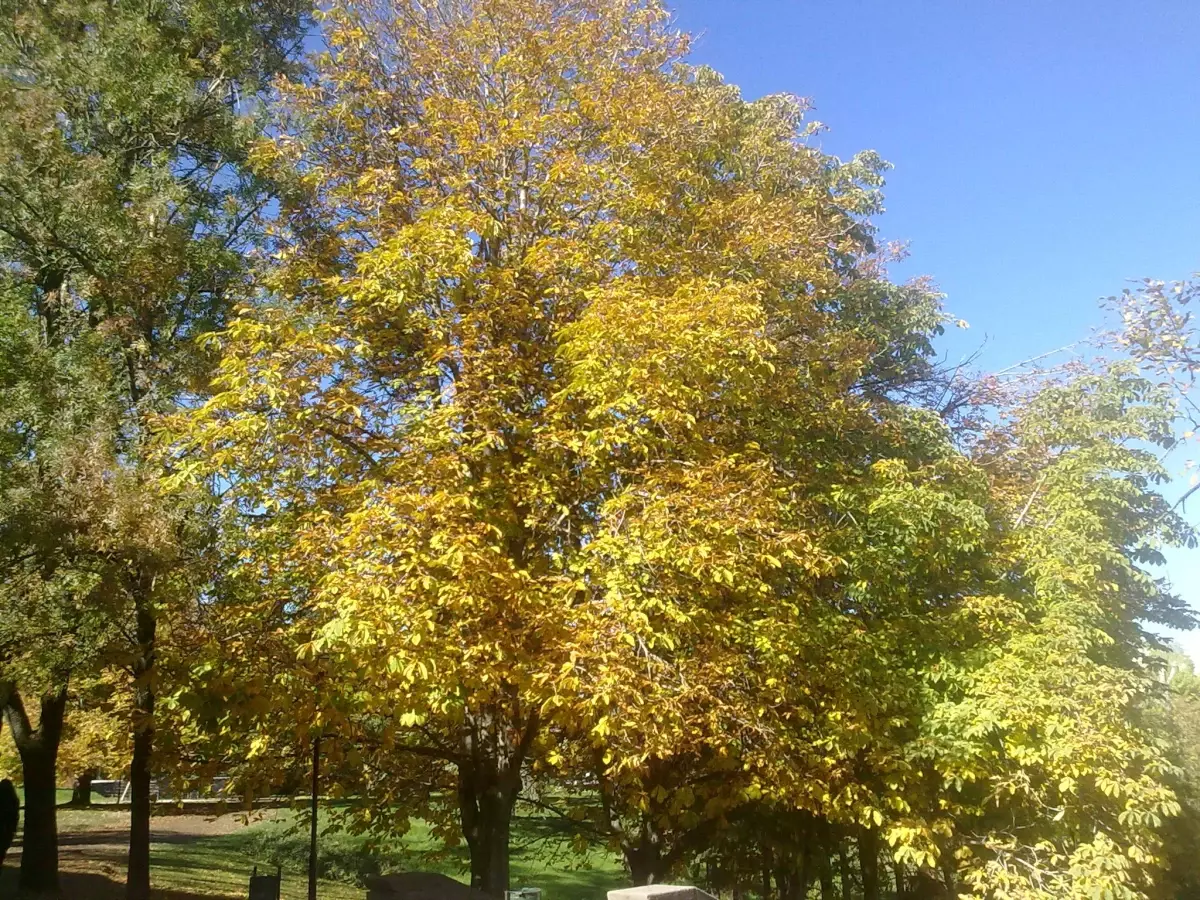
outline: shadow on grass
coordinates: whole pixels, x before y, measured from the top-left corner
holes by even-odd
[[[61,897],[65,900],[124,900],[125,894],[124,880],[117,881],[103,875],[90,873],[62,872],[60,876]],[[152,892],[153,900],[238,900],[238,894],[219,895],[201,894],[175,890],[156,890]],[[7,865],[0,871],[0,897],[20,899],[17,890],[18,872],[15,867]]]
[[[59,832],[58,843],[60,847],[112,844],[128,845],[128,830],[114,831],[79,831]],[[157,831],[151,830],[151,843],[165,845],[192,844],[205,840],[204,835]]]

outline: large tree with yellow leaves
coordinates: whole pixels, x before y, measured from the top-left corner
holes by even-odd
[[[1137,566],[1142,542],[1179,535],[1153,491],[1150,458],[1123,445],[1161,438],[1171,415],[1132,375],[1048,388],[1003,427],[976,401],[928,404],[930,337],[941,327],[937,300],[925,287],[889,284],[870,227],[882,165],[869,153],[844,164],[810,147],[803,102],[781,95],[748,102],[713,73],[683,64],[687,43],[654,0],[341,0],[328,9],[313,77],[281,84],[276,129],[256,157],[285,187],[273,256],[220,343],[218,393],[182,421],[174,462],[182,478],[214,477],[225,498],[231,561],[203,611],[196,687],[228,700],[193,721],[275,771],[320,733],[337,785],[361,798],[359,824],[396,832],[415,814],[469,843],[472,883],[497,896],[507,887],[512,812],[528,773],[585,777],[600,789],[599,828],[621,847],[635,880],[661,879],[742,815],[759,815],[784,846],[766,886],[800,897],[816,867],[788,870],[789,861],[819,857],[823,891],[832,889],[835,844],[856,838],[865,896],[877,897],[879,846],[918,883],[1026,898],[1103,888],[1134,897],[1150,883],[1157,850],[1153,821],[1175,808],[1159,758],[1135,715],[1147,692],[1135,622],[1164,599]],[[980,413],[954,434],[955,409]],[[1086,737],[1092,762],[1076,766]]]
[[[278,135],[260,149],[260,163],[287,177],[290,190],[264,286],[224,335],[220,392],[186,425],[193,463],[229,482],[227,498],[253,522],[246,550],[276,617],[342,686],[338,710],[311,711],[352,734],[375,803],[414,804],[396,762],[438,760],[447,793],[421,778],[414,812],[450,795],[471,853],[473,882],[494,893],[506,888],[509,820],[527,765],[559,766],[576,740],[594,748],[607,785],[637,795],[664,759],[702,759],[769,778],[775,792],[822,791],[839,759],[810,740],[830,718],[857,717],[838,732],[869,734],[872,703],[854,703],[867,648],[861,621],[837,608],[839,485],[899,443],[905,430],[886,398],[927,375],[926,352],[940,315],[929,292],[886,283],[865,217],[875,210],[881,164],[869,154],[843,164],[808,147],[803,102],[783,95],[748,103],[714,74],[682,65],[686,45],[657,3],[634,0],[335,3],[324,25],[329,47],[310,81],[283,84]],[[888,479],[913,478],[903,461]]]

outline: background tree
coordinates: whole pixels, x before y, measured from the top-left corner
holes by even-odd
[[[57,756],[57,767],[59,772],[70,776],[73,786],[72,806],[89,807],[92,799],[92,781],[98,777],[123,777],[129,763],[128,712],[113,707],[128,700],[127,695],[113,684],[101,681],[84,689],[73,683],[63,718],[62,733]],[[0,776],[20,781],[22,774],[21,754],[14,742],[12,729],[7,729],[0,734]],[[36,727],[37,718],[30,725]]]
[[[1200,687],[1189,655],[1172,648],[1157,654],[1157,674],[1163,688],[1157,710],[1157,726],[1168,738],[1168,753],[1178,769],[1172,784],[1182,807],[1181,814],[1165,823],[1163,831],[1166,869],[1151,896],[1189,899],[1200,896],[1200,863],[1191,851],[1200,835],[1199,759],[1197,755],[1200,720]]]
[[[25,642],[4,658],[10,724],[24,726],[20,689],[42,693],[42,725],[25,782],[36,768],[46,786],[33,790],[21,882],[28,891],[55,889],[53,790],[59,707],[66,703],[71,673],[81,670],[81,653],[115,652],[128,670],[134,695],[130,897],[148,896],[149,779],[154,728],[155,659],[161,612],[173,597],[196,594],[185,572],[197,532],[186,513],[163,501],[155,487],[157,471],[146,462],[147,422],[202,386],[208,360],[193,350],[192,337],[222,322],[229,289],[241,276],[251,221],[264,202],[259,187],[243,175],[244,146],[254,132],[246,117],[256,91],[285,64],[296,41],[302,6],[286,1],[247,6],[221,3],[111,4],[83,1],[42,4],[0,3],[0,163],[0,254],[6,265],[5,328],[23,342],[5,388],[4,532],[8,570],[6,600],[30,611],[23,620],[55,632],[33,654]],[[102,623],[129,625],[122,643]],[[45,647],[55,648],[52,659],[37,659]]]
[[[53,891],[57,868],[55,809],[56,762],[73,672],[97,670],[111,661],[112,627],[120,605],[113,588],[120,574],[104,557],[102,542],[106,518],[116,505],[116,485],[105,478],[116,460],[107,390],[109,367],[97,339],[85,335],[49,347],[42,322],[28,311],[32,290],[10,280],[1,295],[0,342],[8,365],[0,376],[0,414],[3,418],[3,457],[0,461],[0,536],[7,565],[0,601],[0,695],[11,736],[22,763],[26,808],[21,878],[23,889]],[[74,328],[67,313],[56,318],[58,329]],[[27,710],[24,696],[32,697],[36,706]]]
[[[71,806],[88,808],[92,801],[92,782],[96,777],[119,778],[128,770],[130,762],[129,705],[132,699],[124,688],[124,673],[117,669],[108,671],[88,684],[75,684],[72,689],[73,696],[65,717],[63,738],[60,746],[58,763],[59,771],[70,778],[72,786]]]
[[[929,672],[935,701],[914,749],[932,756],[942,781],[935,799],[949,813],[964,886],[977,895],[1000,889],[1019,897],[1084,896],[1096,890],[1130,898],[1150,889],[1161,861],[1160,825],[1180,810],[1169,783],[1172,768],[1147,714],[1155,693],[1148,666],[1154,642],[1140,627],[1146,621],[1187,628],[1190,618],[1176,598],[1146,570],[1164,545],[1191,542],[1190,533],[1155,486],[1167,479],[1154,448],[1170,445],[1175,412],[1170,397],[1126,364],[1105,364],[1039,386],[1006,412],[973,449],[974,460],[988,473],[999,534],[990,563],[996,579],[986,592],[963,605],[958,647]]]

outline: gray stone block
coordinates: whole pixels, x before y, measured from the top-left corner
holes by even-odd
[[[712,896],[701,890],[692,886],[672,885],[649,885],[644,886],[608,891],[608,900],[716,900]]]
[[[367,900],[492,900],[488,896],[444,875],[434,873],[412,872],[369,878],[367,884],[368,889]]]

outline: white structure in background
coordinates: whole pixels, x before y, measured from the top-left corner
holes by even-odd
[[[648,885],[644,886],[608,891],[608,900],[653,900],[716,900],[711,895],[693,886],[669,885]]]

